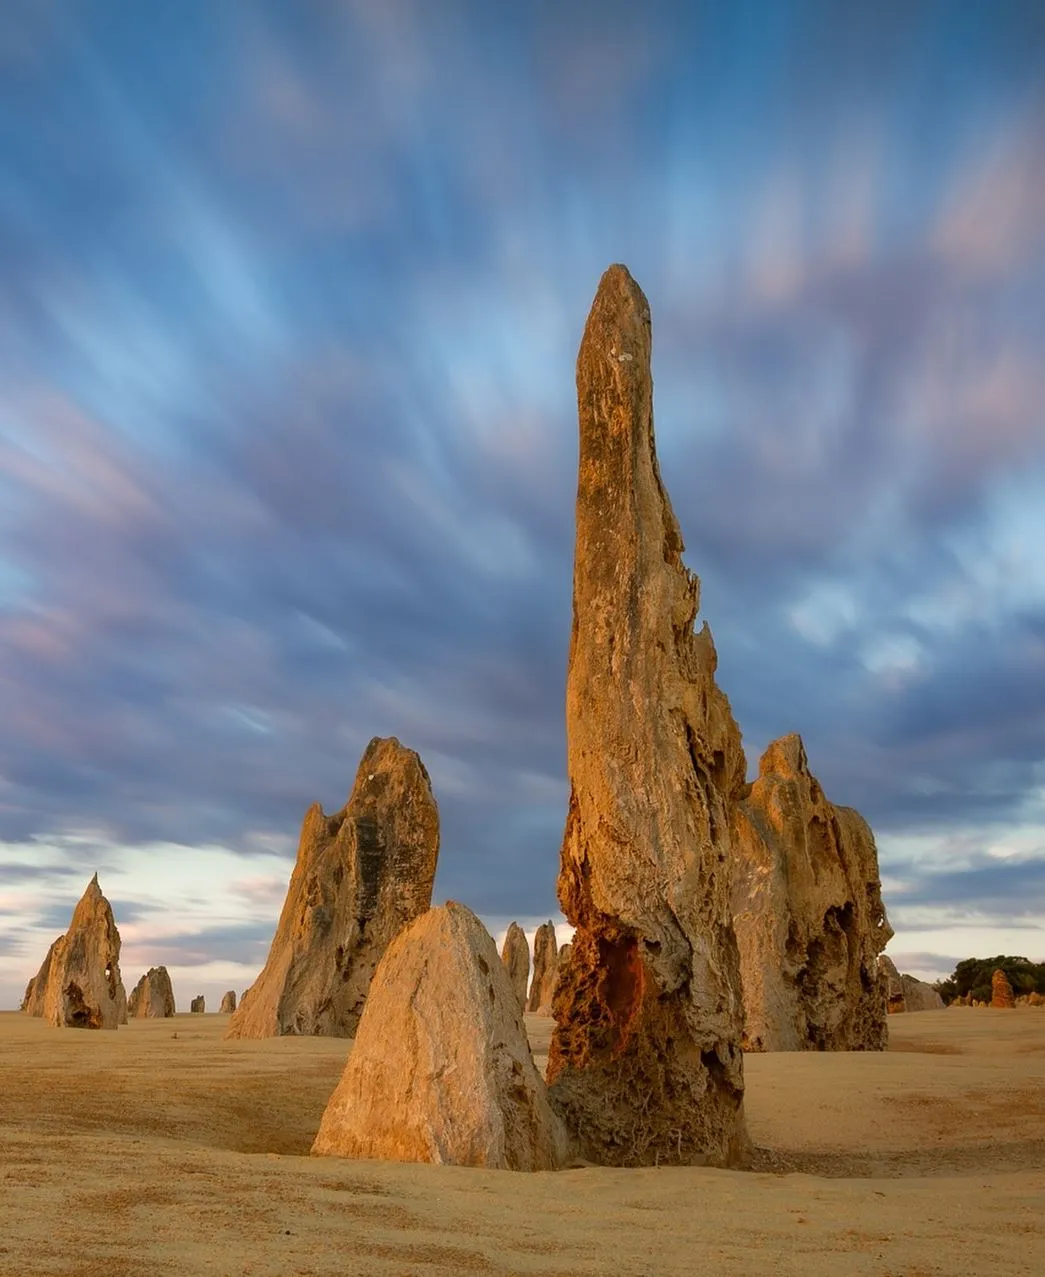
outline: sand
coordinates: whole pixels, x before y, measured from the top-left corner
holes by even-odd
[[[331,1039],[221,1040],[229,1017],[180,1015],[170,1021],[135,1021],[116,1032],[59,1031],[16,1013],[0,1013],[0,1275],[128,1276],[354,1274],[726,1274],[909,1277],[1045,1273],[1045,1009],[959,1009],[891,1017],[889,1053],[751,1056],[746,1062],[748,1127],[758,1149],[754,1172],[727,1172],[701,1168],[622,1170],[588,1168],[536,1175],[310,1158],[307,1151],[351,1044]],[[526,1017],[537,1055],[546,1051],[550,1021]]]

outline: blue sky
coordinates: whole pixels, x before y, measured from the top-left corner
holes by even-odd
[[[625,261],[652,302],[657,446],[750,765],[773,737],[797,729],[830,798],[859,807],[876,830],[898,965],[928,976],[975,952],[1045,954],[1045,11],[1038,3],[724,4],[90,3],[26,2],[0,32],[0,1006],[14,1004],[95,868],[118,912],[128,982],[154,961],[171,966],[179,998],[246,984],[263,962],[307,805],[341,806],[368,738],[394,733],[426,759],[440,804],[444,832],[436,896],[463,898],[498,929],[551,916],[566,793],[562,703],[569,627],[577,428],[572,367],[587,310],[604,267]]]

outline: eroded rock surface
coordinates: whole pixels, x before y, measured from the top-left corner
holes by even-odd
[[[752,792],[736,810],[733,919],[740,951],[745,1007],[745,1048],[751,1050],[884,1050],[887,1045],[886,1013],[887,981],[879,978],[878,956],[892,935],[882,903],[876,846],[870,829],[856,811],[830,803],[810,770],[801,738],[793,734],[772,743],[764,753]]]
[[[191,999],[190,1006],[190,1013],[195,1014],[204,1014],[206,1010],[205,995],[199,995]]]
[[[355,1033],[375,968],[393,936],[430,907],[439,843],[438,811],[427,773],[418,755],[393,738],[373,738],[363,755],[348,804],[331,817],[317,803],[306,813],[295,867],[265,967],[233,1016],[226,1036],[250,1038],[295,1034],[352,1037]]]
[[[548,1103],[545,1085],[535,1067],[524,1028],[518,995],[489,935],[471,910],[453,902],[424,914],[392,942],[377,969],[344,1074],[327,1107],[312,1150],[315,1154],[520,1170],[548,1170],[563,1164],[568,1152],[567,1134]]]
[[[550,920],[538,927],[535,936],[533,952],[533,973],[527,1006],[529,1012],[544,1015],[551,1015],[558,961],[558,954],[556,934],[554,923]]]
[[[23,1008],[28,1014],[42,1017],[56,1027],[115,1029],[127,1020],[127,999],[119,968],[120,938],[109,903],[102,893],[95,873],[74,911],[68,931],[52,944],[37,974],[27,988]]]
[[[510,982],[519,999],[520,1007],[525,1007],[529,980],[530,955],[528,942],[524,931],[514,920],[508,928],[502,948],[502,960],[508,973]]]
[[[128,1013],[131,1018],[169,1018],[175,1016],[175,1003],[171,981],[166,966],[159,966],[150,969],[141,977],[128,999]]]
[[[682,563],[683,540],[660,476],[653,434],[650,315],[647,300],[624,266],[612,266],[602,277],[576,361],[580,438],[573,610],[566,706],[570,798],[557,888],[564,914],[576,929],[569,963],[558,982],[548,1074],[553,1100],[590,1160],[623,1165],[737,1161],[744,1151],[741,988],[728,894],[732,807],[745,791],[745,764],[739,729],[715,680],[716,654],[709,628],[694,632],[700,582]]]
[[[224,993],[222,997],[219,1010],[223,1014],[230,1014],[235,1012],[237,1008],[237,996],[235,990],[229,990]]]
[[[1004,970],[998,969],[992,975],[992,995],[990,1006],[994,1008],[1012,1008],[1014,1004],[1014,997],[1012,987]]]

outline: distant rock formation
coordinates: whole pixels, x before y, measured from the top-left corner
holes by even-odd
[[[199,995],[191,999],[190,1008],[191,1014],[204,1014],[206,1009],[205,999],[205,995]]]
[[[514,920],[508,928],[502,950],[501,957],[509,976],[510,982],[519,998],[520,1007],[525,1008],[529,975],[530,958],[528,941],[521,927]]]
[[[549,1170],[561,1165],[569,1153],[566,1133],[549,1105],[544,1084],[534,1064],[523,1023],[518,997],[489,934],[470,910],[453,902],[425,913],[390,944],[377,970],[344,1074],[325,1111],[312,1150],[313,1154],[521,1170]]]
[[[237,1008],[237,998],[235,990],[229,990],[224,993],[222,997],[219,1010],[223,1014],[230,1014],[235,1012]]]
[[[438,811],[427,773],[418,755],[393,738],[373,738],[362,757],[348,804],[331,817],[316,803],[305,816],[296,863],[266,965],[233,1014],[226,1037],[255,1038],[291,1034],[351,1037],[355,1034],[375,968],[394,935],[430,907],[439,843]]]
[[[152,967],[141,977],[128,999],[128,1014],[130,1018],[169,1018],[175,1016],[175,1002],[169,974],[165,966]]]
[[[901,978],[904,994],[904,1003],[906,1012],[910,1013],[943,1009],[945,1005],[942,997],[933,986],[910,975],[904,974]]]
[[[901,975],[887,955],[883,954],[878,957],[879,976],[886,993],[887,1012],[891,1014],[943,1009],[945,1005],[941,996],[933,986],[910,975]]]
[[[544,1015],[551,1015],[556,978],[558,958],[556,933],[554,923],[550,920],[538,927],[535,936],[533,954],[533,973],[527,1006],[529,1012]]]
[[[993,1008],[1012,1008],[1014,1004],[1014,997],[1012,987],[1004,970],[998,968],[992,975],[992,997],[989,1005]]]
[[[887,1045],[886,1012],[887,982],[879,979],[878,956],[892,935],[882,902],[875,841],[867,824],[854,810],[830,804],[809,768],[801,738],[794,733],[770,744],[760,760],[759,775],[748,798],[735,809],[733,918],[740,955],[745,1011],[745,1049],[759,1051],[802,1050],[884,1050]]]
[[[41,1016],[54,1027],[114,1029],[127,1021],[127,999],[119,968],[120,938],[109,903],[102,893],[95,873],[74,911],[68,931],[52,944],[37,974],[27,988],[22,1008],[30,1015]]]
[[[603,274],[576,361],[580,435],[573,606],[566,709],[570,795],[557,890],[564,914],[576,928],[570,962],[560,977],[548,1069],[551,1097],[590,1160],[617,1165],[737,1162],[745,1149],[743,1114],[742,1006],[738,958],[730,914],[730,835],[733,805],[746,791],[744,754],[729,704],[715,682],[716,654],[709,628],[692,629],[699,607],[699,580],[682,564],[683,540],[659,473],[653,433],[650,312],[646,298],[623,265]]]

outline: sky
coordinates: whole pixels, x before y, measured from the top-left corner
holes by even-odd
[[[1045,7],[1035,0],[947,3],[400,3],[16,0],[0,28],[0,1004],[14,1006],[95,870],[117,916],[128,989],[149,964],[169,966],[178,1000],[247,986],[265,961],[307,806],[341,807],[368,739],[393,734],[423,756],[441,809],[442,843],[435,897],[469,903],[495,932],[556,917],[555,882],[567,794],[563,702],[570,617],[577,440],[574,362],[587,311],[605,266],[626,262],[653,308],[655,419],[661,465],[719,652],[719,679],[742,729],[751,776],[768,741],[796,730],[830,799],[859,808],[875,829],[897,966],[927,978],[947,974],[961,957],[1007,952],[1045,960]]]

